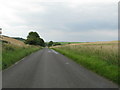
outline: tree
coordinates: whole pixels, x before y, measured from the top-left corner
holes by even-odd
[[[43,39],[41,37],[40,43],[41,41],[40,45],[44,47],[45,47],[45,43]]]
[[[61,45],[62,44],[58,42],[54,42],[53,46]]]
[[[44,40],[40,38],[39,34],[36,32],[30,32],[29,35],[28,35],[26,40],[25,41],[26,44],[35,45],[45,46],[44,45]]]
[[[48,47],[49,47],[53,45],[53,41],[51,41],[48,43]]]

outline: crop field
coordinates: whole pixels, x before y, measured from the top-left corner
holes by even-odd
[[[25,43],[21,41],[17,40],[16,39],[5,36],[2,36],[0,39],[0,40],[5,41],[14,45],[23,46],[25,46]]]
[[[95,72],[96,73],[97,73],[102,76],[107,78],[112,81],[120,84],[119,80],[118,79],[118,74],[120,75],[119,71],[118,70],[118,69],[120,66],[118,62],[118,43],[117,41],[114,41],[110,42],[96,42],[88,43],[74,44],[64,45],[55,47],[51,47],[55,50],[72,59],[81,65]]]
[[[61,43],[62,45],[69,44],[78,44],[83,42],[58,42]]]

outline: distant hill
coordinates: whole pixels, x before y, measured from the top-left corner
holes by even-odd
[[[25,39],[17,37],[11,37],[13,38],[20,41],[25,41]]]
[[[26,44],[24,42],[10,37],[2,35],[0,38],[1,42],[2,40],[4,44],[4,41],[6,43],[10,43],[15,45],[24,46]]]

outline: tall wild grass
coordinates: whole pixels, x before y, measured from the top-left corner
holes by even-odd
[[[40,49],[40,47],[36,46],[26,46],[22,47],[13,45],[11,44],[6,44],[6,43],[2,45],[2,69],[4,69],[10,66],[24,57],[28,55],[33,52],[34,52]]]
[[[99,74],[100,75],[105,77],[112,81],[120,84],[120,80],[118,80],[119,78],[120,72],[118,68],[119,68],[118,59],[118,45],[116,44],[93,44],[89,45],[71,45],[67,46],[55,47],[53,49],[69,57],[70,58],[71,58],[78,63],[83,66]]]

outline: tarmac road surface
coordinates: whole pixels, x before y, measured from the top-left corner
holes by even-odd
[[[63,55],[53,50],[46,48],[43,49],[38,51],[26,57],[20,61],[15,64],[11,67],[3,71],[2,76],[3,74],[3,88],[117,88],[118,86],[110,81],[90,71],[76,63],[72,60],[69,59]]]

